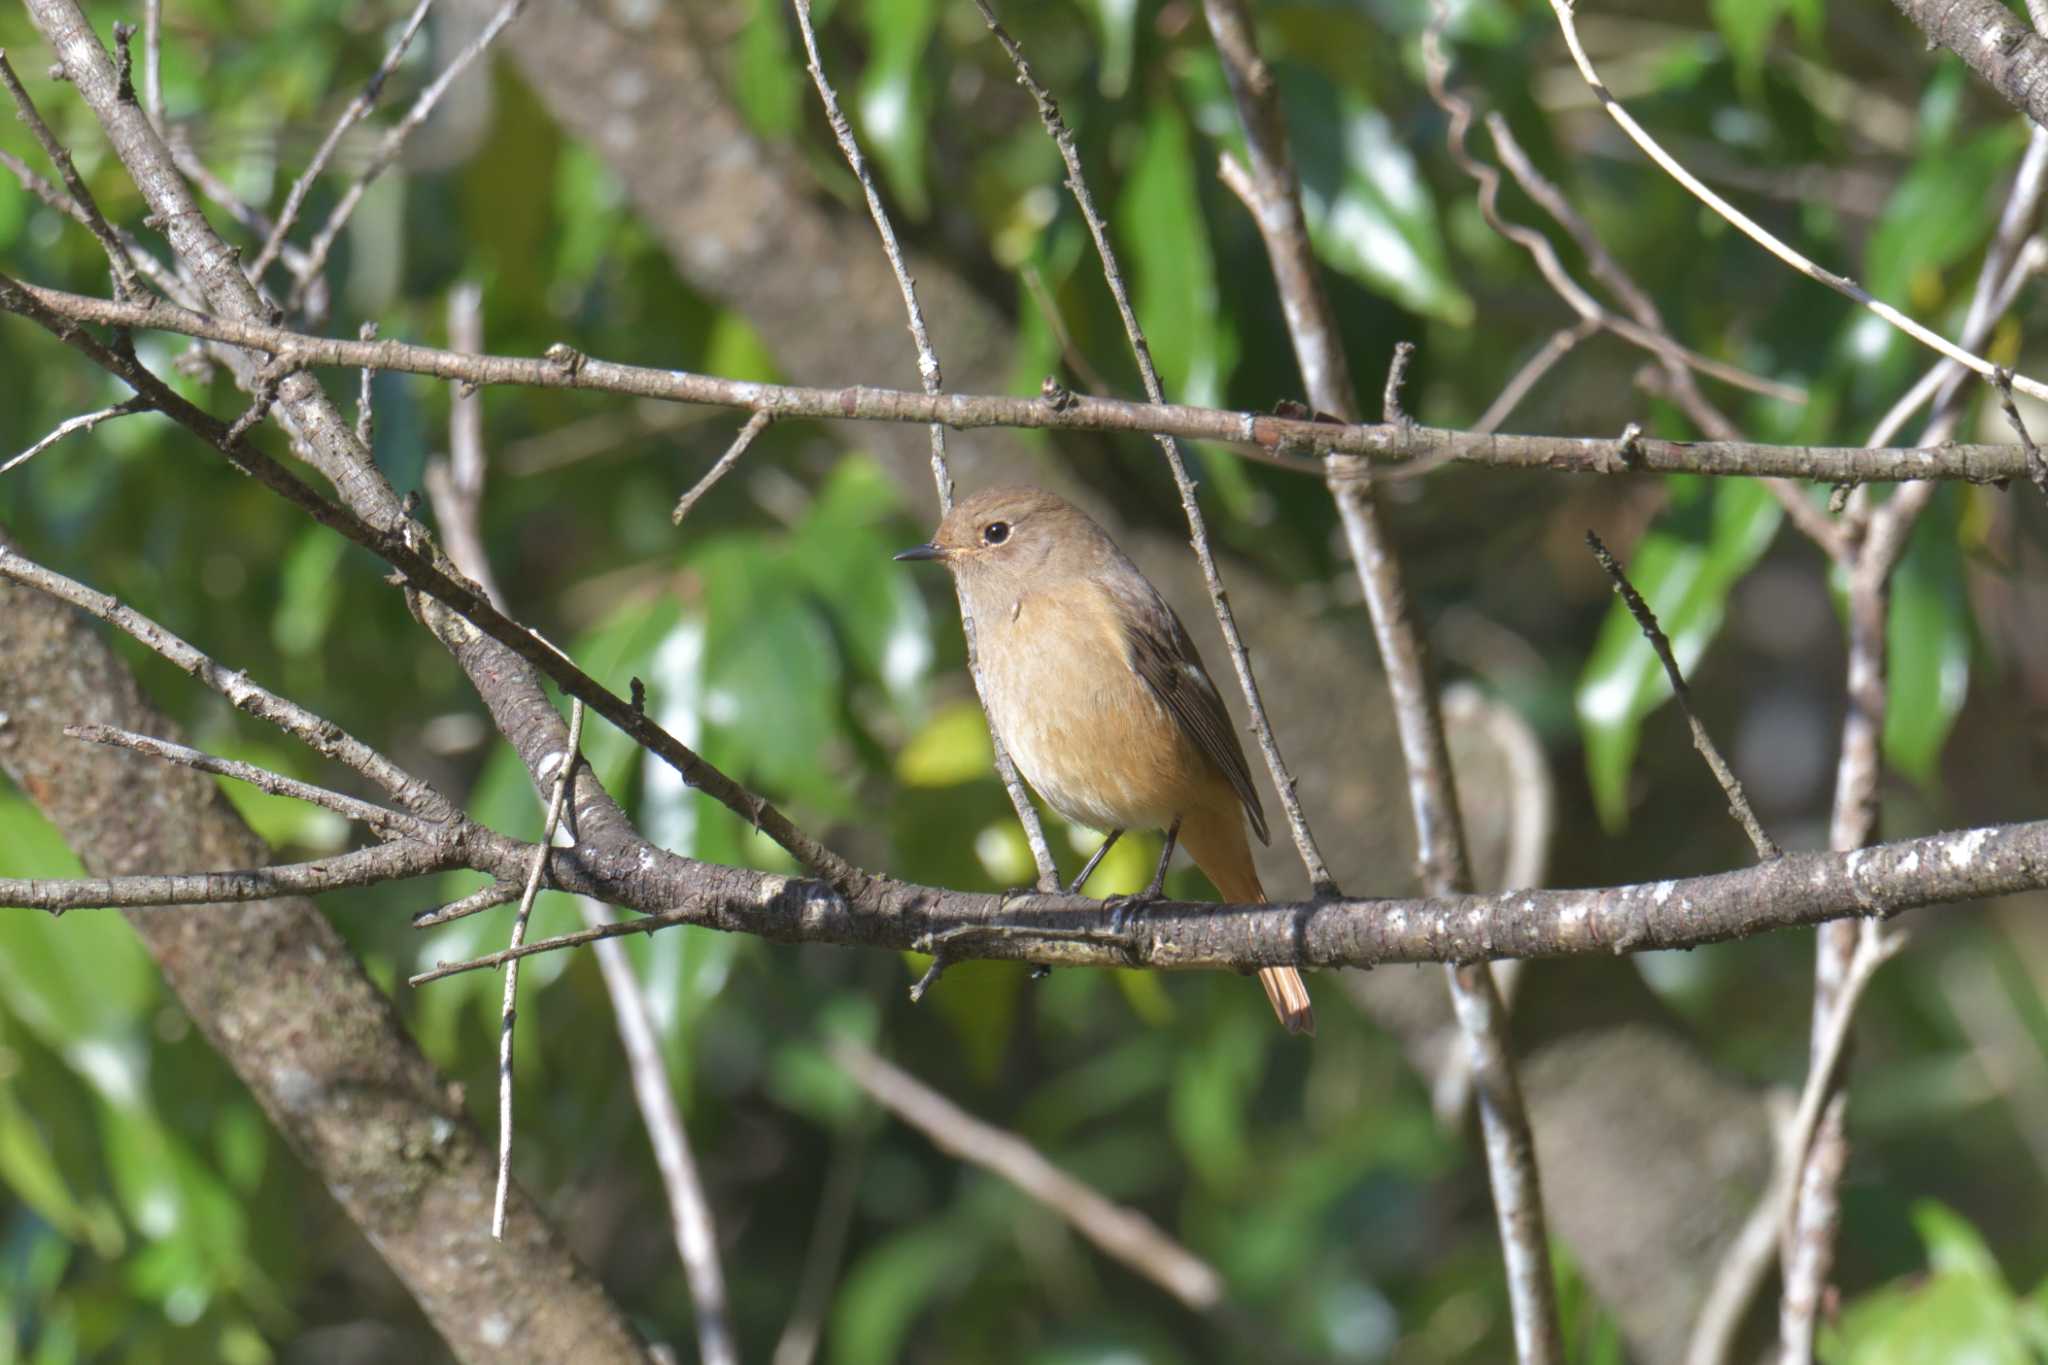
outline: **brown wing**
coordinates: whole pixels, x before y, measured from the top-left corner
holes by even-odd
[[[1103,582],[1131,625],[1126,637],[1130,665],[1179,724],[1182,731],[1227,780],[1243,804],[1253,831],[1262,844],[1270,843],[1268,828],[1235,727],[1189,636],[1174,612],[1146,581],[1133,572],[1137,588],[1122,582]]]

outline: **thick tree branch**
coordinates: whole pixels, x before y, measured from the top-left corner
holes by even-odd
[[[1426,643],[1375,488],[1366,481],[1339,479],[1333,469],[1328,485],[1340,516],[1386,672],[1407,775],[1407,787],[1424,887],[1436,896],[1472,889],[1470,862]],[[1205,11],[1243,125],[1251,168],[1246,201],[1259,226],[1285,310],[1294,352],[1313,406],[1355,421],[1359,408],[1346,354],[1313,255],[1283,115],[1270,71],[1257,48],[1251,17],[1239,0],[1207,0]],[[1481,1126],[1506,1271],[1517,1358],[1525,1365],[1552,1365],[1562,1350],[1534,1143],[1507,1032],[1505,1007],[1488,964],[1457,965],[1446,975],[1470,1076],[1480,1099]],[[1389,365],[1382,416],[1391,426],[1405,425],[1398,396],[1411,347],[1402,344]]]
[[[1592,889],[1530,890],[1424,898],[1352,899],[1244,905],[1162,901],[1141,908],[1078,897],[971,894],[875,877],[850,898],[816,882],[660,855],[651,864],[555,849],[548,866],[554,887],[643,911],[645,918],[527,944],[518,956],[687,923],[779,941],[932,952],[941,946],[953,959],[1023,960],[1055,966],[1137,966],[1168,970],[1246,970],[1279,965],[1326,968],[1612,954],[1695,948],[1772,931],[1865,917],[1888,918],[1921,906],[2048,890],[2048,820],[1954,831],[1850,851],[1795,853],[1756,867],[1697,877]],[[501,953],[420,973],[414,983],[510,960]]]
[[[524,1194],[515,1200],[507,1241],[492,1242],[482,1217],[492,1195],[490,1158],[447,1083],[420,1055],[382,990],[365,975],[346,943],[310,901],[288,898],[126,917],[199,1029],[241,1077],[272,1121],[412,1293],[459,1360],[478,1363],[555,1359],[640,1360],[646,1354],[623,1315],[573,1258]],[[111,880],[196,866],[251,866],[263,857],[262,845],[225,804],[210,777],[67,739],[61,726],[81,722],[162,735],[174,733],[90,623],[43,594],[0,579],[0,768],[44,810],[96,879]]]
[[[2024,17],[1995,0],[1893,0],[1900,12],[1924,33],[1930,46],[1949,49],[2008,101],[2038,124],[2048,128],[2048,38],[2036,33]]]
[[[1325,478],[1320,452],[1361,458],[1339,462],[1338,478],[1399,477],[1406,465],[1430,468],[1446,462],[1583,474],[1666,473],[1793,478],[1847,484],[1925,479],[1990,483],[2028,475],[2023,446],[1974,444],[1897,448],[1786,446],[1724,441],[1680,442],[1643,437],[1623,452],[1612,438],[1482,435],[1412,423],[1336,423],[1242,411],[1097,398],[1060,389],[1034,396],[921,392],[864,386],[825,388],[760,383],[608,362],[559,345],[539,358],[474,355],[393,341],[328,338],[252,321],[200,313],[163,302],[118,302],[0,278],[0,308],[25,313],[24,298],[63,319],[174,332],[282,356],[305,368],[352,368],[410,373],[473,384],[569,389],[768,412],[776,417],[943,425],[957,429],[1013,428],[1167,435],[1234,446],[1303,475]]]

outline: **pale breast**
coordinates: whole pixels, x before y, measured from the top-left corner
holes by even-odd
[[[1212,780],[1207,766],[1169,713],[1132,669],[1107,595],[1087,582],[1062,585],[1056,602],[1048,593],[1026,595],[1009,611],[976,617],[977,636],[992,721],[1026,780],[1064,818],[1098,829],[1163,828],[1172,823],[1188,792]]]

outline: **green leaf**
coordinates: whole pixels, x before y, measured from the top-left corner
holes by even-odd
[[[1700,480],[1674,479],[1672,508],[1640,542],[1626,567],[1630,578],[1658,618],[1682,671],[1690,673],[1722,625],[1728,593],[1769,546],[1783,511],[1758,480],[1722,480],[1710,490]],[[1671,696],[1669,680],[1631,615],[1618,597],[1609,610],[1574,697],[1596,806],[1605,827],[1618,831],[1626,822],[1628,784],[1643,720]]]
[[[898,780],[907,786],[946,787],[987,779],[992,772],[993,750],[985,716],[976,702],[963,700],[940,707],[899,752],[896,765]]]
[[[909,217],[921,220],[930,213],[924,159],[931,108],[930,64],[925,57],[937,11],[934,0],[871,0],[863,7],[870,50],[860,78],[857,105],[864,143]]]
[[[60,921],[40,913],[0,913],[0,996],[6,1010],[107,1098],[132,1100],[142,1094],[148,1067],[141,1026],[159,1001],[160,985],[153,963],[118,913],[90,909],[72,913]],[[17,797],[0,796],[0,877],[68,877],[81,875],[82,869],[37,810]]]
[[[1792,0],[1711,0],[1710,9],[1716,27],[1727,44],[1746,90],[1754,90],[1773,36],[1781,19],[1791,6]]]
[[[924,691],[933,660],[932,621],[912,574],[889,562],[902,543],[897,518],[899,503],[893,486],[873,459],[857,456],[839,460],[790,541],[790,554],[811,587],[831,608],[833,621],[857,670],[879,682],[905,722],[923,710]]]
[[[789,556],[757,539],[732,536],[713,541],[692,555],[691,564],[703,576],[705,609],[704,704],[707,755],[745,783],[804,800],[833,814],[851,814],[854,802],[831,753],[844,745],[840,733],[841,660],[831,629],[818,610],[802,572]]]
[[[1098,89],[1106,100],[1120,100],[1129,90],[1135,50],[1136,26],[1139,8],[1136,0],[1089,0],[1087,8],[1096,25],[1099,36],[1098,61]]]
[[[1959,534],[1964,489],[1942,488],[1919,522],[1893,580],[1888,622],[1888,693],[1882,746],[1887,762],[1923,786],[1936,779],[1940,753],[1967,696],[1971,661],[1971,621]]]
[[[341,595],[342,580],[339,571],[346,542],[324,527],[312,526],[301,532],[281,565],[279,599],[273,619],[272,636],[279,651],[289,656],[308,655],[325,640]]]
[[[1339,90],[1311,69],[1289,65],[1280,84],[1298,146],[1304,208],[1316,252],[1330,266],[1415,312],[1461,327],[1471,324],[1473,303],[1452,274],[1435,205],[1412,152],[1388,119],[1353,89]]]
[[[806,83],[787,25],[787,6],[780,0],[753,0],[751,12],[738,37],[734,77],[728,88],[755,132],[772,139],[786,138],[797,128]],[[823,5],[814,14],[814,23],[823,24]]]
[[[1205,1185],[1227,1191],[1246,1177],[1252,1167],[1248,1121],[1263,1059],[1264,1039],[1248,1013],[1222,1011],[1215,1014],[1216,1028],[1200,1045],[1184,1050],[1176,1066],[1170,1103],[1170,1120],[1178,1146]]]
[[[1865,251],[1864,284],[1875,296],[1898,304],[1923,308],[1941,302],[1940,275],[1976,250],[1990,234],[1997,216],[1991,210],[1992,199],[2023,147],[2026,135],[2018,124],[2000,124],[1957,145],[1927,147],[1898,183],[1870,235]]]
[[[1924,1277],[1899,1281],[1869,1293],[1845,1310],[1837,1323],[1825,1327],[1817,1344],[1819,1358],[1829,1365],[2037,1365],[2038,1357],[2030,1346],[2026,1316],[1976,1229],[1949,1209],[1925,1201],[1914,1208],[1913,1219],[1929,1252],[1930,1273]]]
[[[906,1340],[913,1322],[933,1298],[970,1278],[984,1250],[978,1224],[958,1219],[927,1223],[883,1241],[851,1264],[834,1304],[828,1337],[833,1365],[887,1365],[905,1358]]]
[[[1161,100],[1153,107],[1114,217],[1132,282],[1134,303],[1169,398],[1197,404],[1219,402],[1224,378],[1236,361],[1236,339],[1224,321],[1215,281],[1215,266],[1195,174],[1192,149],[1183,119],[1171,101]]]

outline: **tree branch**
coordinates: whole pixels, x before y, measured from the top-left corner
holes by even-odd
[[[1916,908],[2048,889],[2048,820],[1954,831],[1843,852],[1794,853],[1755,867],[1696,877],[1591,889],[1527,890],[1418,898],[1329,900],[1245,905],[1163,901],[1140,907],[1076,897],[961,892],[876,877],[849,898],[819,882],[702,863],[669,854],[624,866],[555,850],[549,861],[550,886],[643,911],[643,918],[560,936],[417,974],[412,984],[596,940],[690,924],[790,943],[818,943],[931,953],[941,947],[953,959],[1021,960],[1055,966],[1247,971],[1268,966],[1327,968],[1614,954],[1695,948],[1769,932],[1864,917],[1889,918]],[[517,875],[519,842],[483,846],[470,865]]]
[[[557,344],[543,357],[480,356],[386,340],[348,340],[199,312],[158,301],[123,303],[0,278],[0,308],[31,316],[30,303],[60,319],[168,331],[291,358],[303,368],[353,368],[410,373],[473,384],[578,390],[773,413],[774,417],[926,424],[937,422],[954,429],[1011,428],[1167,435],[1256,450],[1295,473],[1325,478],[1320,452],[1359,458],[1338,463],[1338,479],[1398,476],[1408,466],[1434,467],[1445,462],[1580,474],[1685,473],[1727,477],[1779,477],[1852,485],[1921,479],[1992,483],[2028,475],[2023,446],[1987,444],[1884,448],[1778,445],[1724,441],[1678,442],[1643,436],[1623,459],[1611,438],[1481,434],[1417,424],[1341,423],[1190,405],[1140,403],[1059,391],[1050,397],[920,392],[865,386],[826,388],[770,384],[608,362]]]
[[[1929,46],[1949,49],[2008,101],[2039,125],[2048,126],[2048,40],[1998,0],[1893,0],[1900,12],[1925,34]]]

